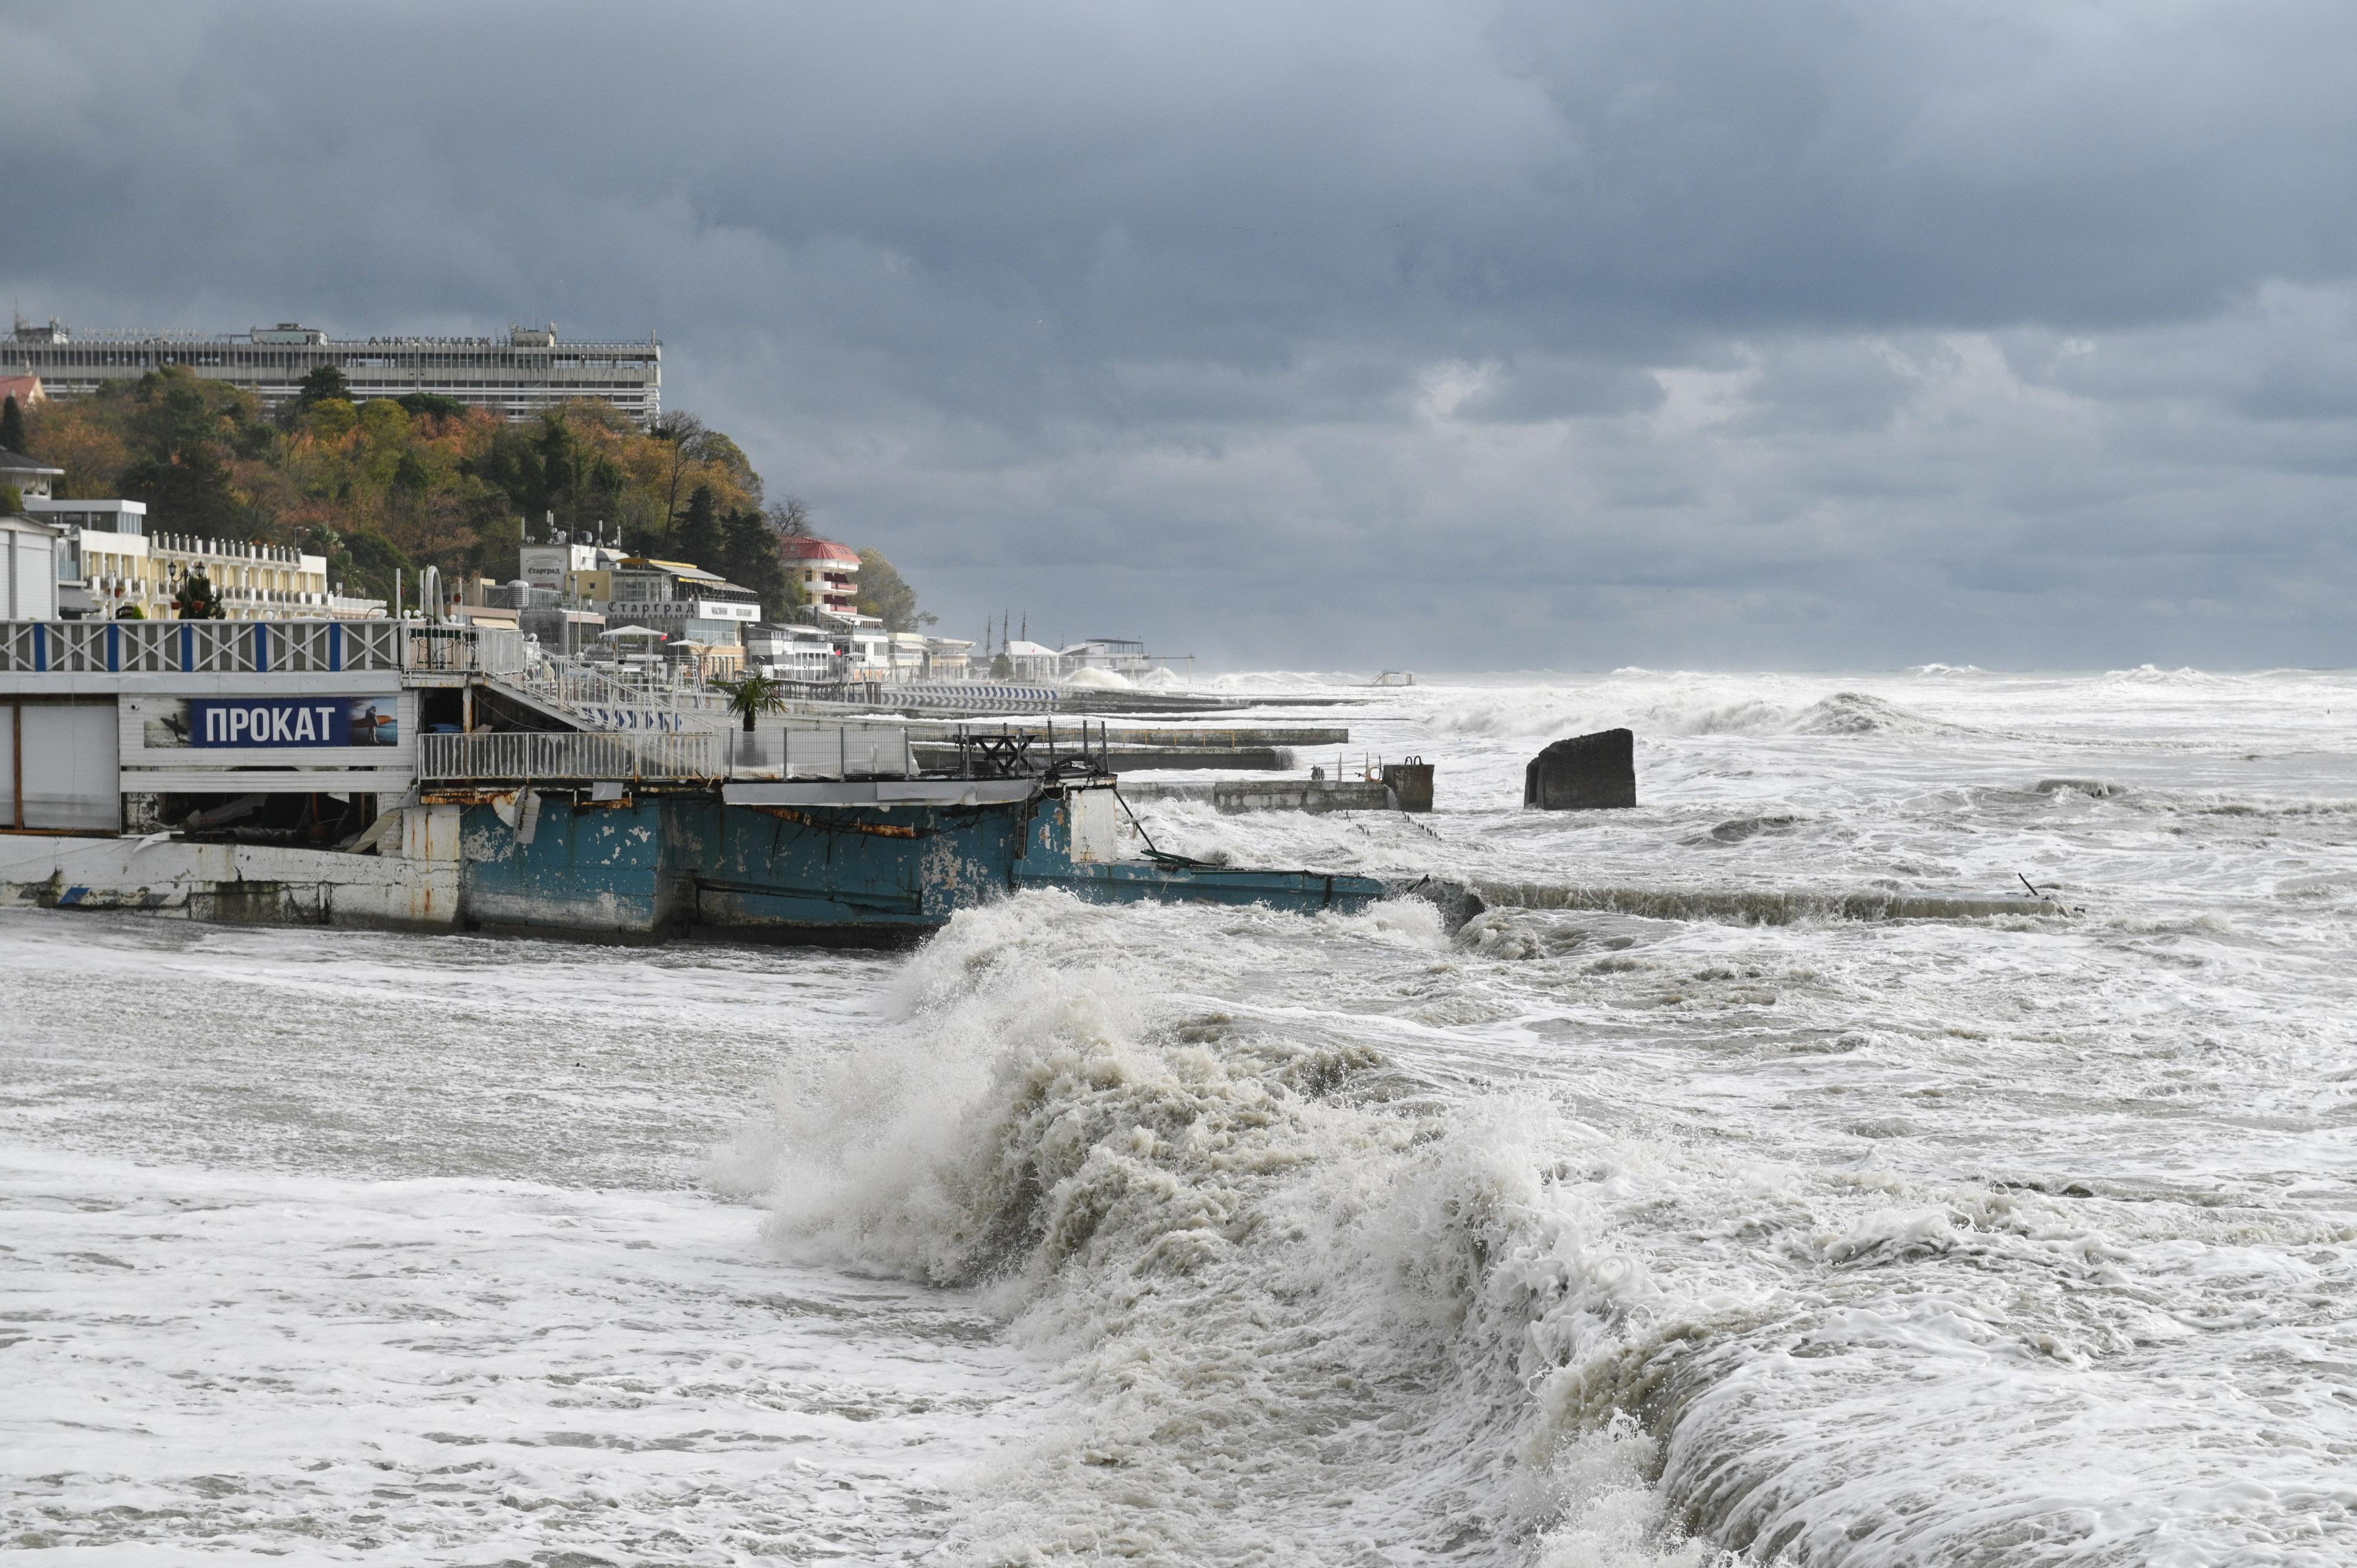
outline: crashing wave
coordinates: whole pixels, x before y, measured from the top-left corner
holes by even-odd
[[[1308,1043],[1217,1009],[1179,1005],[1077,940],[1092,912],[1051,895],[966,914],[911,962],[909,1028],[895,1041],[845,1060],[831,1082],[786,1097],[774,1125],[737,1151],[735,1186],[764,1193],[775,1242],[795,1254],[985,1292],[1021,1338],[1053,1352],[1071,1375],[1070,1424],[963,1523],[963,1555],[1006,1562],[1098,1546],[1168,1561],[1312,1561],[1331,1552],[1333,1520],[1298,1504],[1303,1496],[1352,1497],[1351,1530],[1429,1556],[1519,1557],[1609,1539],[1637,1562],[1701,1565],[1702,1549],[1679,1543],[1644,1483],[1657,1444],[1613,1405],[1618,1376],[1584,1390],[1579,1368],[1660,1343],[1661,1293],[1582,1205],[1547,1177],[1541,1132],[1561,1138],[1544,1105],[1505,1099],[1446,1109],[1426,1102],[1380,1052],[1359,1043]]]

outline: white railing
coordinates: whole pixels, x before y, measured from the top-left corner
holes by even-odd
[[[404,670],[489,673],[522,671],[526,658],[522,634],[505,628],[457,628],[384,620],[276,619],[247,621],[0,621],[0,673],[90,672],[296,673]]]
[[[912,682],[888,686],[878,700],[895,706],[925,707],[1022,714],[1055,711],[1060,706],[1060,693],[1053,687],[992,682]]]
[[[326,620],[221,621],[0,621],[0,673],[129,672],[264,673],[393,671],[403,667],[399,623]]]
[[[571,780],[711,779],[727,773],[727,736],[716,732],[670,734],[496,733],[421,735],[418,774],[421,780]]]
[[[672,733],[717,730],[729,725],[726,693],[707,686],[672,681],[668,672],[646,671],[640,679],[624,677],[563,656],[544,656],[537,665],[500,673],[504,682],[591,727],[601,730]]]

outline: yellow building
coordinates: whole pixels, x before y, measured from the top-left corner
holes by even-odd
[[[61,529],[67,559],[60,562],[59,608],[113,619],[135,605],[146,618],[170,618],[181,583],[199,570],[209,578],[226,618],[231,619],[367,618],[385,614],[383,600],[343,596],[328,579],[326,558],[253,542],[212,540],[178,534],[147,535],[144,504],[122,499],[45,499],[27,502],[27,514]]]

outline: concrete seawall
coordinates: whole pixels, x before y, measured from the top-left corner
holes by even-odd
[[[0,906],[133,910],[210,922],[426,930],[449,930],[460,918],[460,870],[457,841],[457,812],[452,808],[438,821],[420,819],[408,837],[421,854],[363,855],[294,847],[13,833],[0,836]]]
[[[1218,769],[1246,771],[1286,771],[1296,766],[1294,755],[1289,748],[1275,746],[1226,747],[1194,746],[1163,747],[1115,746],[1099,750],[1092,747],[1089,754],[1116,774],[1139,771]],[[911,746],[920,766],[928,769],[946,771],[957,768],[960,754],[954,746],[920,741]],[[1034,746],[1030,754],[1032,762],[1045,766],[1050,757],[1044,744]],[[1074,746],[1060,746],[1057,757],[1080,756],[1076,735]]]
[[[1282,779],[1219,782],[1211,784],[1124,784],[1124,794],[1139,802],[1183,800],[1210,804],[1224,814],[1282,811],[1317,813],[1351,811],[1397,810],[1393,791],[1381,781]]]

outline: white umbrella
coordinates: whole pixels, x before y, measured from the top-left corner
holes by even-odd
[[[608,640],[628,638],[651,638],[662,639],[666,638],[667,634],[655,629],[640,626],[628,626],[608,630],[599,634],[600,639]]]

